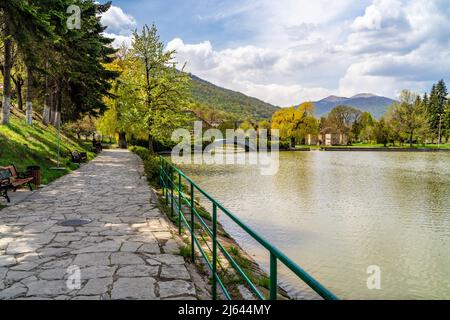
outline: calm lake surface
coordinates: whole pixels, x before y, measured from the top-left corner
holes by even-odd
[[[450,153],[315,152],[280,152],[280,170],[275,176],[262,176],[257,165],[183,165],[183,170],[204,189],[328,288],[342,299],[450,299]],[[268,268],[268,254],[223,214],[219,218],[227,231],[264,267]],[[317,296],[285,269],[281,269],[281,284],[297,298],[313,299]],[[367,285],[367,267],[375,264],[381,268],[381,290],[368,290]]]

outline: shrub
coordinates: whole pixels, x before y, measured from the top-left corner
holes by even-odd
[[[160,157],[152,153],[147,149],[143,147],[133,146],[129,148],[132,152],[136,154],[143,160],[145,173],[149,182],[152,184],[156,184],[158,180],[159,175]]]

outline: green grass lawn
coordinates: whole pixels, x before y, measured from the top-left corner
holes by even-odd
[[[355,148],[384,148],[384,144],[374,144],[360,143],[356,143],[350,146],[334,146],[340,148],[344,147]],[[413,148],[418,149],[438,149],[438,144],[429,144],[425,145],[419,144],[415,144],[414,143]],[[406,148],[404,149],[410,148],[410,144],[405,144],[401,145],[397,144],[393,146],[389,144],[387,148]],[[322,147],[326,147],[324,146],[313,146],[301,145],[297,145],[296,148],[304,148],[319,149]],[[447,144],[441,144],[439,147],[441,149],[450,149],[450,143],[445,143]],[[326,146],[329,147],[331,146]]]
[[[18,111],[14,111],[15,115],[11,115],[11,123],[6,126],[0,125],[0,166],[15,165],[19,171],[25,171],[27,166],[34,165],[40,166],[42,179],[42,184],[47,184],[61,176],[67,174],[79,166],[70,162],[70,151],[75,150],[82,152],[87,152],[89,160],[93,159],[95,155],[90,149],[90,142],[81,142],[61,134],[61,166],[66,167],[66,170],[49,170],[57,165],[57,130],[51,126],[46,127],[36,119],[32,126],[27,125],[23,116]]]

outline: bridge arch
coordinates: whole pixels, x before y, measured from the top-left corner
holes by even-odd
[[[233,145],[241,147],[246,150],[244,151],[246,152],[254,152],[258,151],[258,150],[257,146],[253,143],[247,140],[243,141],[240,139],[232,141],[230,141],[226,139],[218,139],[220,140],[216,140],[209,145],[208,146],[206,150],[210,151],[218,147],[226,145]]]

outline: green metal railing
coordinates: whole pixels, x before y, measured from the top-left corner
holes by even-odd
[[[223,293],[226,299],[231,300],[231,295],[220,278],[217,270],[218,258],[219,250],[235,270],[243,279],[253,293],[261,300],[267,300],[264,296],[232,256],[220,242],[217,237],[217,221],[218,209],[222,212],[260,244],[269,251],[270,255],[269,300],[276,300],[278,292],[278,261],[283,264],[319,295],[326,300],[338,300],[338,298],[280,251],[244,223],[202,189],[179,169],[162,156],[160,158],[160,173],[159,182],[163,192],[167,205],[170,206],[170,213],[172,217],[178,216],[177,220],[179,233],[182,234],[182,222],[190,233],[190,248],[191,258],[194,263],[195,259],[195,246],[198,249],[212,273],[212,292],[213,300],[217,300],[218,296],[217,287],[219,286]],[[201,216],[195,206],[195,192],[197,191],[212,203],[212,227],[209,226]],[[196,234],[196,218],[202,228],[210,237],[212,242],[212,255],[211,260],[203,248]],[[189,214],[188,219],[183,211],[183,206],[189,209]],[[182,182],[183,178],[187,183],[187,188]]]

